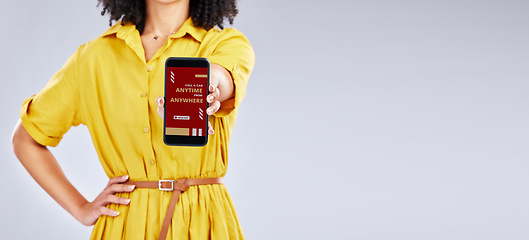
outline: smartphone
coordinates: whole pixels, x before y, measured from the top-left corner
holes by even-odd
[[[206,110],[209,105],[207,101],[210,71],[210,62],[205,58],[192,58],[170,57],[165,61],[165,86],[164,93],[165,99],[163,140],[166,145],[173,146],[203,146],[207,144],[208,138],[208,117]]]

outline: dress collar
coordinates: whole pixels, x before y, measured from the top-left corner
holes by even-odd
[[[194,26],[190,16],[183,24],[176,33],[169,37],[172,38],[180,38],[188,34],[192,36],[196,41],[201,42],[208,31],[203,28]],[[111,27],[102,34],[102,37],[109,36],[115,34],[117,38],[124,39],[132,33],[132,32],[137,31],[135,24],[129,24],[121,25],[121,21],[118,21]]]

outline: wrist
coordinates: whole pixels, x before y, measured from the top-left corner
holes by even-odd
[[[71,212],[70,212],[72,216],[80,222],[84,222],[82,221],[85,210],[87,206],[90,202],[85,199],[82,199],[84,200],[78,202],[73,208]]]

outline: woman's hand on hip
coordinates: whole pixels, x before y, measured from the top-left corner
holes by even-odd
[[[217,84],[212,83],[209,87],[209,91],[210,93],[207,97],[207,102],[209,103],[209,107],[207,108],[206,112],[208,115],[212,115],[216,113],[220,108],[221,104],[219,100],[220,92],[219,87],[218,89]],[[158,113],[161,118],[164,119],[164,115],[165,101],[164,97],[160,96],[156,98],[157,110]],[[214,130],[210,122],[208,122],[208,134],[210,135],[214,134]]]
[[[133,192],[135,185],[128,185],[122,184],[128,181],[128,175],[115,177],[110,179],[107,185],[103,191],[98,195],[94,201],[88,202],[81,207],[77,218],[83,224],[89,226],[94,225],[100,216],[105,215],[115,217],[119,215],[118,211],[110,209],[106,207],[109,204],[118,204],[127,205],[130,203],[130,199],[119,197],[113,194],[121,192]]]

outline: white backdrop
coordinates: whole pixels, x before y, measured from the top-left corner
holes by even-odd
[[[481,0],[323,1],[279,0],[257,1],[244,0],[239,2],[240,13],[234,25],[250,39],[256,53],[256,66],[248,87],[247,96],[241,107],[230,147],[230,165],[227,177],[227,186],[234,200],[247,240],[294,239],[445,240],[492,239],[529,240],[529,194],[527,190],[529,163],[529,0]],[[4,1],[0,10],[1,47],[0,62],[2,114],[0,129],[0,180],[3,189],[0,199],[0,230],[3,239],[88,239],[92,228],[80,224],[48,196],[25,171],[12,152],[10,138],[23,99],[39,91],[79,45],[96,37],[109,27],[107,17],[101,17],[95,0]],[[91,201],[107,183],[85,126],[71,128],[57,148],[52,149],[70,180]]]

